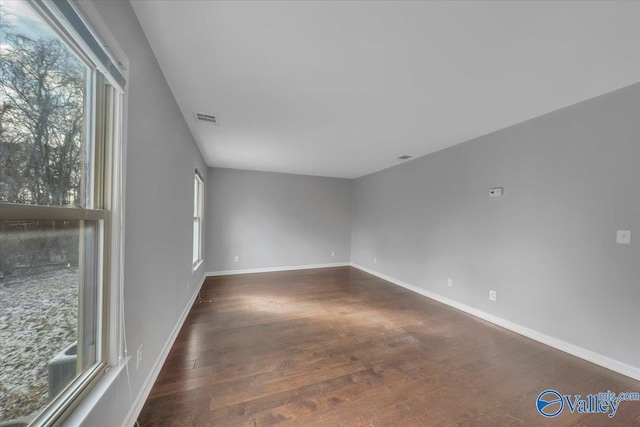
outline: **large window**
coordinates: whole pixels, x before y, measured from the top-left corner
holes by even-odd
[[[196,169],[194,178],[193,219],[193,246],[192,265],[194,270],[199,266],[202,261],[202,226],[203,204],[203,181]]]
[[[74,16],[69,3],[61,1],[48,8],[45,4],[13,0],[0,3],[0,423],[48,425],[58,422],[102,372],[108,357],[107,338],[110,264],[112,223],[114,143],[122,92],[112,76],[76,31],[81,22],[67,19]]]

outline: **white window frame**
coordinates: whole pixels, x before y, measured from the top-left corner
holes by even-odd
[[[123,86],[128,79],[129,60],[91,2],[72,0],[67,1],[89,33],[108,57],[110,62],[107,66],[96,55],[80,34],[65,18],[56,7],[56,3],[50,0],[26,0],[60,37],[79,55],[96,68],[113,88],[111,99],[112,110],[106,119],[112,121],[108,144],[104,144],[106,160],[101,188],[107,191],[102,197],[102,211],[107,210],[106,216],[95,210],[85,210],[85,219],[99,219],[105,223],[105,234],[100,256],[108,267],[101,273],[102,289],[99,301],[101,311],[98,320],[101,339],[100,364],[86,372],[55,400],[57,403],[47,408],[31,425],[36,426],[80,425],[111,384],[125,367],[130,358],[127,354],[124,332],[123,274],[124,262],[125,202],[128,93]],[[2,218],[14,216],[40,218],[42,214],[37,206],[24,206],[3,210]],[[69,208],[48,208],[47,218],[70,218]],[[110,69],[115,71],[120,79],[112,77]]]
[[[203,261],[202,240],[203,231],[204,195],[204,180],[196,168],[194,176],[194,196],[193,203],[194,207],[193,218],[193,225],[192,234],[194,239],[198,241],[193,243],[192,247],[197,249],[197,254],[192,252],[192,271],[195,271],[199,268]],[[198,226],[198,236],[194,233],[197,222]]]

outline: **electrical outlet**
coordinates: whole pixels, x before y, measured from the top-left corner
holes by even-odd
[[[143,355],[143,346],[142,344],[138,347],[136,355],[136,369],[139,369],[139,367],[142,361]]]
[[[186,285],[187,289],[190,289],[190,281],[188,278],[186,281]]]
[[[377,264],[378,260],[377,257],[374,257],[374,264]]]
[[[335,251],[331,251],[331,257],[335,257]]]
[[[452,287],[453,285],[453,281],[450,277],[448,280],[448,283],[447,283],[449,287]]]
[[[502,197],[503,195],[504,189],[501,187],[490,188],[489,196],[492,198],[498,197]]]
[[[616,243],[621,244],[630,244],[630,240],[631,232],[630,230],[617,230],[616,241]]]
[[[497,301],[497,294],[495,290],[489,290],[489,299],[492,301]]]
[[[239,256],[235,255],[237,256],[234,256],[234,262],[239,262]]]

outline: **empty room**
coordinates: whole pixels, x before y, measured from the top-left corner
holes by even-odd
[[[0,0],[0,427],[287,426],[640,426],[640,1],[350,1]]]

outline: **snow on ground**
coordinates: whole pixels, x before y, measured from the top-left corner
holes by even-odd
[[[0,279],[0,421],[16,418],[30,414],[46,405],[48,396],[47,363],[58,353],[77,339],[77,315],[79,272],[77,268],[64,268],[64,269],[28,276]]]

